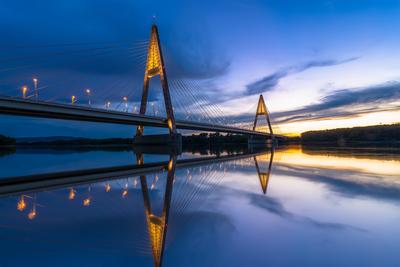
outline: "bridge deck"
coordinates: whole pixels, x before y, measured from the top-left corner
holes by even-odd
[[[114,111],[97,108],[47,102],[0,96],[0,113],[13,115],[24,116],[48,118],[68,120],[84,121],[108,123],[131,125],[139,125],[164,128],[168,128],[166,118],[139,115],[126,112]],[[176,124],[177,129],[194,130],[212,132],[218,132],[249,135],[264,137],[270,137],[270,134],[261,132],[220,125],[186,121],[177,119]]]

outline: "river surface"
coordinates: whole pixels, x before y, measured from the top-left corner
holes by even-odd
[[[399,267],[400,260],[400,151],[392,150],[287,147],[235,156],[222,153],[223,160],[213,159],[198,163],[196,158],[205,159],[213,156],[186,152],[179,156],[145,154],[141,163],[138,155],[129,150],[19,150],[15,153],[4,153],[0,156],[1,180],[5,181],[11,177],[78,170],[133,166],[134,175],[126,174],[118,177],[103,175],[82,176],[73,182],[67,180],[50,186],[45,184],[23,185],[0,194],[0,266],[108,266],[349,266]],[[140,174],[142,163],[151,163],[154,168]],[[157,170],[158,161],[162,166]]]

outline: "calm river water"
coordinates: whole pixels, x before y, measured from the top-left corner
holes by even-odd
[[[156,170],[150,170],[114,177],[98,173],[98,181],[92,174],[90,182],[83,176],[75,182],[48,186],[39,184],[32,188],[22,186],[0,195],[0,266],[206,266],[357,266],[400,267],[400,152],[371,149],[345,149],[288,147],[241,156],[200,162],[191,159],[208,157],[200,154],[184,153],[176,161],[168,155],[144,155],[143,162],[154,164]],[[72,151],[50,150],[21,150],[0,156],[1,180],[6,180],[10,177],[88,169],[134,165],[138,162],[134,152],[127,150],[94,150]],[[156,162],[162,162],[165,166],[158,170]]]

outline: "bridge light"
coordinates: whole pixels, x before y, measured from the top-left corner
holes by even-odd
[[[173,165],[173,160],[171,159],[168,164],[168,168],[167,166],[169,172],[170,170],[171,172]]]
[[[153,112],[153,116],[157,115],[156,114],[155,109],[155,104],[153,101],[151,104]]]
[[[172,123],[172,120],[169,118],[167,121],[168,127],[171,131],[173,127]]]
[[[24,196],[21,196],[21,197],[17,204],[17,210],[22,211],[26,208],[26,203],[24,199]]]
[[[88,105],[91,105],[91,97],[90,99],[91,95],[91,90],[90,89],[86,89],[85,91],[88,98]]]
[[[110,192],[111,188],[110,184],[107,183],[105,187],[105,191],[108,192]]]
[[[28,92],[28,87],[24,85],[24,87],[23,85],[21,89],[22,93],[22,97],[25,98],[26,98],[27,90]]]
[[[123,98],[123,100],[125,103],[125,111],[128,111],[128,99],[125,95]]]
[[[129,184],[128,183],[128,179],[125,185],[124,189],[122,193],[122,197],[125,198],[128,194],[128,188]]]
[[[76,101],[76,97],[73,95],[71,98],[71,104],[74,105]]]
[[[108,101],[106,103],[106,109],[109,109],[111,105],[111,103],[112,102]]]
[[[91,198],[89,197],[83,200],[83,206],[89,206],[91,203]]]
[[[34,90],[35,98],[37,101],[38,97],[38,80],[37,78],[33,78]]]
[[[28,213],[28,217],[31,221],[32,220],[37,216],[36,207],[34,206],[30,212]]]
[[[69,200],[73,200],[74,199],[76,194],[75,195],[75,191],[72,187],[69,192],[69,198],[68,196]]]

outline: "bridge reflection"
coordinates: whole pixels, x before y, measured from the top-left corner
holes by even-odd
[[[272,148],[270,153],[259,156],[254,156],[254,160],[256,168],[259,178],[262,190],[264,194],[266,194],[269,181],[272,168],[273,159],[274,155],[274,151],[273,148]],[[261,165],[260,167],[260,163],[265,163],[268,162],[268,166],[266,170]]]
[[[274,150],[240,155],[219,156],[210,158],[201,158],[190,160],[178,160],[176,154],[170,154],[168,161],[159,164],[145,163],[143,153],[136,153],[136,169],[128,170],[133,174],[120,177],[121,169],[114,168],[115,173],[119,175],[114,181],[112,171],[105,172],[102,176],[96,169],[92,172],[98,177],[94,180],[90,179],[89,171],[81,172],[76,172],[76,176],[63,177],[59,174],[54,174],[52,180],[63,181],[59,184],[46,181],[35,182],[33,187],[28,177],[23,181],[22,177],[18,178],[20,184],[15,184],[10,192],[10,187],[0,188],[0,194],[18,196],[17,211],[21,213],[27,212],[27,218],[35,221],[43,210],[49,208],[52,203],[42,206],[37,200],[44,190],[52,190],[59,189],[63,191],[64,200],[73,201],[82,200],[81,206],[89,209],[94,208],[97,198],[101,198],[100,194],[108,194],[122,189],[122,194],[118,193],[120,197],[127,198],[129,190],[141,190],[144,207],[144,216],[149,243],[148,245],[152,254],[154,266],[162,266],[164,252],[166,245],[171,210],[176,217],[181,210],[187,208],[190,201],[202,197],[208,198],[212,189],[218,186],[217,179],[212,180],[216,173],[225,174],[227,169],[246,168],[254,166],[260,181],[262,192],[266,193],[271,172]],[[160,212],[157,208],[157,202],[152,204],[152,191],[157,187],[147,181],[152,177],[157,177],[155,183],[160,178],[162,186],[156,188],[158,192],[162,192],[162,207]],[[173,199],[173,189],[178,189],[177,194]],[[70,179],[71,183],[66,183],[65,179]],[[177,170],[181,175],[176,177]],[[45,177],[51,177],[50,173]],[[188,189],[192,185],[192,190]]]
[[[166,179],[167,181],[164,196],[162,213],[159,217],[152,211],[148,189],[146,175],[140,175],[140,179],[145,209],[145,213],[147,226],[150,237],[152,252],[155,266],[161,266],[164,251],[170,207],[172,196],[173,185],[175,176],[176,161],[177,157],[173,154],[171,154],[170,159],[167,166],[167,175]],[[137,165],[143,165],[144,163],[143,154],[137,154]]]
[[[167,233],[167,229],[172,197],[173,188],[175,176],[176,156],[172,155],[171,154],[167,170],[166,184],[164,196],[162,214],[160,215],[155,215],[152,211],[146,175],[141,175],[140,178],[145,210],[147,229],[150,239],[152,252],[154,261],[154,267],[162,266],[162,263],[165,245]],[[269,153],[258,155],[253,157],[263,193],[266,194],[273,163],[274,149],[272,147]],[[137,154],[137,163],[140,164],[144,163],[142,154]],[[267,169],[265,170],[263,165],[267,162]],[[188,172],[189,177],[193,177]]]

